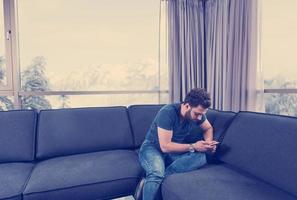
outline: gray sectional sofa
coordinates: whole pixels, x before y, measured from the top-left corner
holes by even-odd
[[[138,160],[138,150],[154,117],[162,105],[134,105],[129,107],[108,107],[43,110],[38,113],[32,110],[25,110],[0,112],[0,199],[35,199],[110,199],[133,194],[136,186],[143,173]],[[184,199],[191,200],[201,199],[205,200],[220,199],[249,199],[253,200],[274,199],[297,199],[297,144],[297,118],[247,112],[238,113],[209,110],[207,114],[209,121],[213,124],[215,137],[221,144],[216,155],[208,157],[209,165],[192,172],[176,174],[166,177],[162,185],[162,191],[163,199],[167,200]],[[188,135],[185,142],[192,142],[198,139],[200,130],[196,130]]]

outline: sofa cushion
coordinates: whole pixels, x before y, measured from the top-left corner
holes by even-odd
[[[0,164],[0,199],[7,199],[11,200],[22,199],[22,193],[33,168],[33,164],[27,163],[8,163],[4,164]]]
[[[7,162],[26,161],[30,161],[34,159],[34,148],[36,121],[36,116],[37,116],[36,112],[32,110],[22,111],[17,110],[15,111],[10,111],[0,112],[0,163]]]
[[[31,177],[24,192],[24,199],[103,199],[121,196],[128,195],[133,193],[142,170],[138,160],[137,154],[133,151],[129,150],[114,150],[110,151],[105,151],[74,155],[54,158],[40,162],[34,169]]]
[[[38,127],[37,158],[42,159],[56,156],[60,156],[104,150],[120,149],[127,148],[133,148],[133,140],[126,107],[106,107],[104,108],[86,108],[70,109],[48,110],[44,110],[40,112]]]
[[[155,117],[158,112],[164,105],[134,105],[128,107],[128,110],[131,123],[134,136],[135,146],[135,148],[137,148],[141,145],[144,140],[145,136],[151,125]]]
[[[230,126],[227,130],[219,151],[221,160],[233,166],[241,169],[263,180],[279,187],[297,196],[297,186],[296,182],[297,178],[297,160],[295,155],[297,151],[297,147],[296,143],[297,139],[297,118],[259,113],[245,112],[240,112],[235,118]]]
[[[173,199],[178,200],[194,200],[198,199],[213,200],[221,199],[220,200],[282,200],[292,200],[297,198],[271,185],[258,180],[250,176],[229,168],[227,165],[210,165],[200,169],[186,173],[173,174],[165,179],[162,185],[162,194],[164,200],[169,200]]]

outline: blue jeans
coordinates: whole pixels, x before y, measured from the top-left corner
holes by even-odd
[[[156,145],[146,140],[142,145],[139,152],[139,158],[141,165],[145,171],[146,175],[145,182],[143,190],[143,200],[152,200],[161,199],[161,195],[160,186],[162,182],[165,177],[174,173],[178,173],[190,171],[197,169],[201,167],[206,164],[206,157],[205,153],[196,152],[192,153],[189,152],[185,153],[162,153],[156,146]]]

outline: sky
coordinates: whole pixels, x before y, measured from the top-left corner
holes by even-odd
[[[158,24],[159,0],[76,0],[19,0],[19,27],[21,67],[23,68],[29,65],[33,57],[38,56],[45,56],[47,63],[47,71],[66,73],[73,70],[104,64],[120,65],[143,60],[156,60],[158,55]]]
[[[297,74],[297,0],[262,0],[262,33],[261,37],[262,43],[261,42],[262,52],[261,50],[262,58],[262,63],[264,74],[264,78],[271,78],[277,76],[282,76],[288,79],[296,80]]]

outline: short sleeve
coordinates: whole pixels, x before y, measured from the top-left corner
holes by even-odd
[[[157,126],[163,129],[169,130],[173,130],[175,119],[175,113],[171,113],[169,110],[164,109],[160,110],[160,111],[157,116],[156,121]]]

